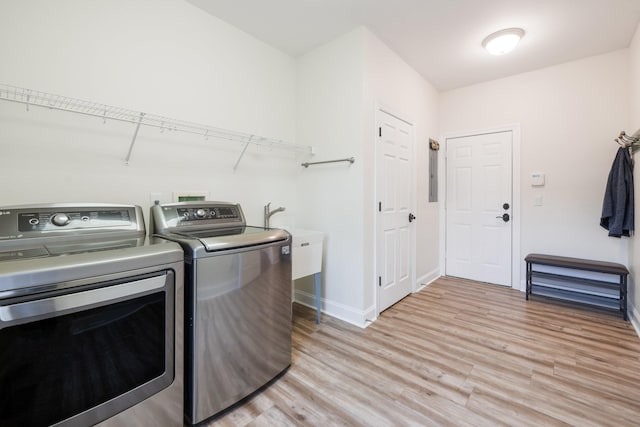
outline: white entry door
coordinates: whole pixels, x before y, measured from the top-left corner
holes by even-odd
[[[413,130],[412,125],[380,110],[378,114],[378,134],[376,152],[376,193],[377,197],[376,236],[378,295],[378,313],[399,301],[412,291],[414,230],[413,214],[411,210],[413,206],[412,172],[413,168]]]
[[[446,244],[445,266],[447,275],[507,286],[511,286],[512,220],[512,149],[513,133],[509,131],[447,139],[446,166]]]

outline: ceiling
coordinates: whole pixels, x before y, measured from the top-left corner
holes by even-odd
[[[295,58],[359,26],[365,26],[439,90],[446,90],[503,77],[628,47],[640,20],[640,0],[187,0],[194,5]],[[488,34],[507,27],[522,27],[526,33],[518,48],[508,56],[491,56],[481,47],[481,42]]]

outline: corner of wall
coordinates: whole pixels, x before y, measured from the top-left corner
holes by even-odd
[[[630,94],[629,109],[629,127],[628,132],[633,132],[640,127],[640,35],[640,24],[638,24],[635,34],[629,47],[629,90]],[[639,337],[640,335],[640,290],[637,286],[640,280],[634,278],[634,274],[640,271],[640,240],[640,235],[637,234],[629,239],[629,263],[630,277],[628,291],[628,310],[631,322],[635,329]],[[640,202],[637,187],[634,189],[635,197],[635,213],[640,212]],[[634,171],[634,179],[636,183],[640,183],[640,173],[637,166]]]
[[[375,313],[375,306],[370,307],[363,310],[357,310],[353,307],[323,298],[321,298],[320,305],[322,313],[335,318],[346,322],[364,329],[376,318]],[[295,289],[294,294],[294,302],[316,310],[316,304],[315,295],[300,289]]]
[[[427,273],[417,278],[415,286],[416,291],[420,290],[429,285],[440,277],[441,277],[440,268],[438,267]]]
[[[629,319],[636,332],[639,338],[640,336],[640,313],[633,304],[629,307],[628,305],[628,313]]]

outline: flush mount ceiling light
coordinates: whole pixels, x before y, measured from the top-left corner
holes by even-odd
[[[513,50],[517,45],[525,33],[523,29],[519,28],[508,28],[496,32],[486,37],[482,43],[483,47],[490,53],[494,55],[503,55]]]

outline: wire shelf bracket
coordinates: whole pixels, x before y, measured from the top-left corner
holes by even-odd
[[[245,145],[241,152],[241,153],[235,164],[233,168],[234,173],[235,172],[239,164],[245,153],[247,148],[251,142],[251,140],[253,137],[253,135],[251,135]]]
[[[34,106],[73,113],[100,118],[105,123],[110,120],[135,124],[135,129],[124,164],[129,164],[135,143],[141,126],[156,128],[162,133],[166,130],[198,135],[206,139],[213,138],[241,143],[244,147],[234,167],[234,172],[243,157],[249,145],[258,146],[314,155],[313,147],[289,143],[282,140],[258,136],[250,134],[167,117],[78,99],[4,84],[0,84],[0,100],[27,105],[25,110],[30,111],[30,107]]]
[[[130,146],[125,160],[125,164],[129,165],[129,162],[132,152],[138,133],[141,123],[144,117],[144,113],[140,113],[140,118],[136,126]]]

